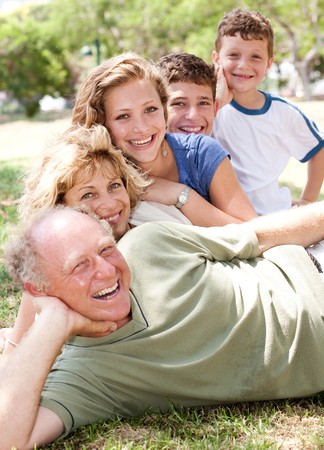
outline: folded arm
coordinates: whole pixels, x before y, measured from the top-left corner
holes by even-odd
[[[188,202],[181,208],[181,212],[190,220],[193,225],[208,227],[213,226],[221,226],[232,223],[239,223],[248,220],[257,216],[256,212],[240,185],[229,160],[225,158],[218,167],[213,177],[210,187],[210,203],[191,188]],[[146,192],[142,198],[146,200],[158,202],[167,205],[176,205],[178,195],[185,189],[185,185],[180,183],[156,177],[154,183],[148,187]]]
[[[15,447],[21,449],[34,448],[35,443],[39,446],[53,441],[63,433],[64,429],[61,419],[53,412],[46,408],[39,406],[43,386],[55,360],[65,342],[70,336],[82,333],[104,333],[111,328],[111,323],[101,322],[93,322],[68,308],[64,303],[53,297],[33,299],[36,310],[39,314],[38,318],[12,354],[0,356],[0,422],[2,429],[0,435],[0,449],[5,450]]]

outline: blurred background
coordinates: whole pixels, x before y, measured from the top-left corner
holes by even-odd
[[[17,114],[33,117],[40,112],[47,113],[69,109],[80,82],[88,71],[103,60],[123,51],[135,51],[154,61],[164,54],[180,50],[196,54],[210,63],[218,23],[224,14],[235,7],[241,7],[259,11],[271,20],[275,33],[275,62],[264,83],[263,89],[294,99],[306,101],[324,99],[324,0],[274,0],[270,3],[257,0],[250,1],[224,0],[219,1],[201,0],[24,0],[0,0],[0,121],[8,121],[8,115]]]

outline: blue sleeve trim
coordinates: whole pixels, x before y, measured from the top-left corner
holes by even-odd
[[[304,158],[299,161],[302,163],[303,163],[307,162],[324,148],[324,142],[323,139],[320,143],[309,152],[307,154]]]
[[[273,101],[278,101],[284,103],[293,108],[302,116],[306,123],[310,131],[319,142],[319,145],[324,146],[324,141],[320,134],[319,135],[319,130],[316,123],[308,118],[302,110],[296,105],[280,97],[273,96]],[[316,154],[318,150],[316,152],[315,149],[317,149],[317,145],[311,152],[315,151]]]

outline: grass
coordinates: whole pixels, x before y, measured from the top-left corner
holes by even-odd
[[[311,449],[324,449],[324,393],[310,398],[223,405],[212,407],[173,410],[167,415],[146,415],[129,420],[100,421],[96,423],[82,428],[68,437],[44,448],[56,450],[135,450],[218,449],[282,449],[286,450]],[[10,226],[17,221],[16,208],[14,201],[20,194],[21,185],[17,181],[29,163],[28,158],[2,161],[0,157],[0,247],[6,239]],[[0,327],[9,326],[13,324],[19,303],[20,293],[7,274],[0,261]],[[300,187],[291,179],[288,183],[296,199],[300,193]]]
[[[116,420],[108,422],[100,422],[83,428],[63,441],[54,444],[45,448],[70,450],[79,449],[123,450],[180,449],[289,449],[319,449],[324,448],[323,397],[318,396],[307,400],[294,401],[290,400],[236,404],[229,406],[223,406],[174,410],[166,415],[146,415],[130,420]]]

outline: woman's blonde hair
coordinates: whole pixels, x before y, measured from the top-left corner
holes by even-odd
[[[64,196],[76,183],[78,177],[82,172],[82,179],[86,182],[99,172],[110,177],[112,165],[117,176],[121,178],[129,195],[131,209],[135,206],[141,194],[150,183],[131,162],[126,160],[121,151],[113,146],[108,132],[104,126],[96,124],[89,128],[79,125],[74,125],[61,135],[53,145],[45,151],[39,159],[37,164],[25,175],[23,196],[18,200],[18,211],[22,220],[26,220],[33,215],[51,208],[64,202]]]
[[[104,102],[105,96],[110,89],[120,86],[132,80],[138,80],[149,79],[159,95],[164,111],[165,119],[167,123],[167,102],[168,98],[167,89],[167,82],[154,64],[134,53],[128,52],[109,59],[92,70],[83,82],[78,91],[72,113],[72,123],[79,124],[89,127],[96,123],[105,124],[106,119],[105,115]]]

